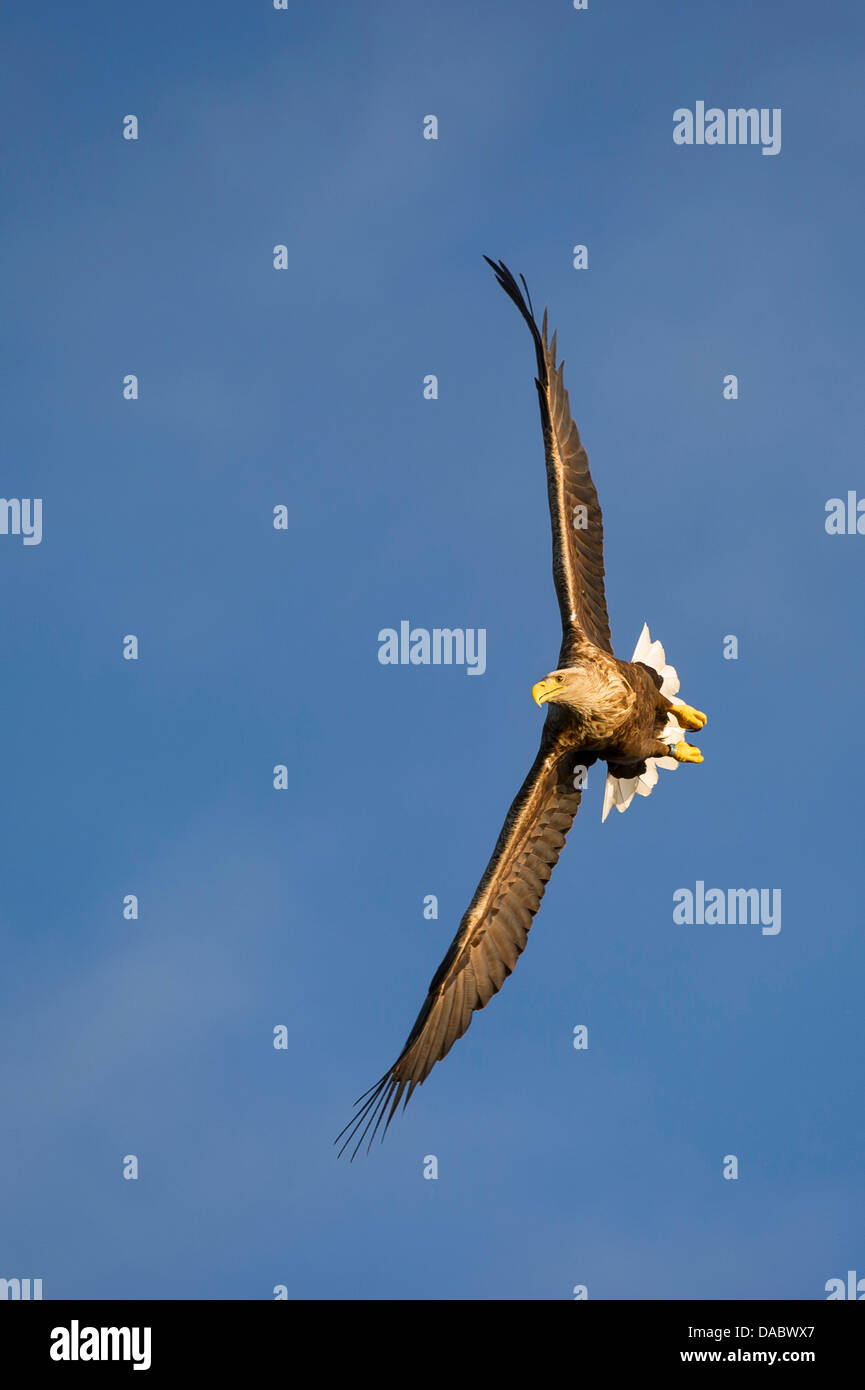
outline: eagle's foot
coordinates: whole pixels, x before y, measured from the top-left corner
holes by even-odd
[[[675,758],[677,762],[700,763],[704,760],[699,748],[688,744],[685,740],[680,740],[671,750],[671,755]]]
[[[707,716],[702,712],[686,704],[674,704],[669,712],[683,728],[690,730],[700,730],[707,722]]]

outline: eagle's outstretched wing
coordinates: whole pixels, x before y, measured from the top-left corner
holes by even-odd
[[[398,1059],[382,1079],[356,1103],[360,1108],[336,1140],[344,1139],[340,1154],[354,1141],[353,1159],[370,1129],[370,1145],[389,1107],[382,1138],[404,1094],[406,1105],[412,1093],[468,1028],[473,1011],[484,1008],[512,971],[526,943],[527,934],[580,803],[582,778],[577,772],[578,765],[589,766],[595,759],[572,749],[565,751],[546,730],[536,760],[511,806],[488,865],[456,935],[429,988],[428,995]]]
[[[556,334],[547,342],[547,312],[539,330],[529,301],[504,263],[484,257],[495,273],[499,284],[518,307],[531,330],[535,345],[538,373],[536,378],[544,439],[553,542],[553,573],[563,625],[563,638],[558,667],[573,665],[586,640],[612,655],[611,635],[605,600],[602,515],[585,451],[570,411],[568,394],[562,382],[563,362],[556,366]]]

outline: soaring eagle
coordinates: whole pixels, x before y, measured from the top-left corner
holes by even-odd
[[[538,754],[506,817],[491,858],[397,1061],[357,1103],[355,1115],[337,1138],[341,1154],[354,1140],[353,1159],[370,1129],[369,1146],[386,1114],[382,1139],[402,1098],[404,1104],[467,1029],[474,1011],[484,1008],[512,971],[523,948],[549,878],[577,812],[587,768],[600,759],[607,764],[603,819],[613,805],[624,812],[635,794],[648,795],[658,779],[657,768],[703,761],[700,751],[685,740],[683,731],[703,728],[707,716],[676,698],[680,682],[645,626],[630,662],[613,655],[604,588],[602,513],[562,378],[563,363],[556,364],[556,334],[548,343],[546,310],[539,329],[523,277],[525,296],[508,268],[485,257],[501,286],[520,311],[533,337],[553,539],[553,573],[564,633],[556,668],[532,687],[535,703],[548,706]]]

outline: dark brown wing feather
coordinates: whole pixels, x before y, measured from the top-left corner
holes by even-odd
[[[605,601],[602,516],[586,453],[570,411],[569,400],[562,378],[563,362],[556,366],[556,334],[548,344],[546,310],[539,330],[530,305],[507,266],[484,257],[495,272],[499,284],[518,307],[532,332],[536,351],[538,374],[536,378],[543,430],[553,539],[553,573],[563,624],[563,639],[558,666],[572,665],[587,640],[612,655],[611,634]],[[585,529],[575,528],[575,508],[585,506]]]
[[[340,1153],[354,1141],[353,1159],[369,1131],[370,1146],[389,1106],[382,1138],[404,1094],[404,1104],[467,1029],[474,1011],[484,1008],[513,969],[522,950],[551,873],[580,804],[581,792],[574,787],[576,764],[590,765],[593,759],[572,749],[565,752],[546,731],[537,757],[510,809],[489,863],[446,956],[430,984],[427,997],[396,1064],[356,1104],[361,1107],[336,1140],[344,1139]]]

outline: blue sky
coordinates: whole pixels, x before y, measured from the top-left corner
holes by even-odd
[[[568,1298],[579,1283],[595,1298],[823,1298],[827,1279],[864,1268],[861,811],[862,537],[825,534],[825,501],[865,487],[861,439],[862,14],[855,5],[692,5],[444,4],[135,6],[13,7],[4,20],[4,496],[43,498],[43,543],[0,534],[4,671],[2,969],[2,1277],[42,1277],[46,1297],[269,1298],[281,1283],[292,1298]],[[683,696],[708,713],[703,766],[665,774],[653,796],[601,826],[597,769],[516,972],[366,1160],[336,1162],[331,1143],[361,1092],[395,1059],[536,750],[541,721],[529,688],[555,664],[559,638],[530,338],[481,259],[484,252],[521,270],[558,331],[570,393],[605,512],[608,603],[617,653],[628,658],[645,619],[680,672]],[[782,108],[782,152],[673,145],[673,111],[696,104]],[[487,671],[379,665],[376,634],[406,618],[415,625],[487,629]],[[783,929],[674,925],[673,892],[696,884],[782,889]],[[124,894],[139,895],[140,920],[122,920]],[[140,637],[139,661],[121,659],[126,633]],[[128,112],[141,120],[137,143],[120,138]],[[574,244],[589,246],[589,270],[571,268]],[[137,373],[141,399],[123,401],[121,382]],[[725,1154],[739,1156],[739,1180],[721,1179]],[[739,376],[739,400],[721,398],[726,373]],[[289,790],[272,790],[274,765],[289,767]],[[422,399],[425,374],[439,376],[439,400]],[[139,1156],[139,1180],[122,1179],[125,1154]],[[738,635],[739,660],[722,659],[725,635]],[[428,113],[439,117],[439,140],[420,137]],[[570,1045],[575,1025],[589,1027],[588,1051]],[[278,243],[289,247],[290,270],[272,269]],[[288,530],[272,529],[275,505],[288,506]]]

